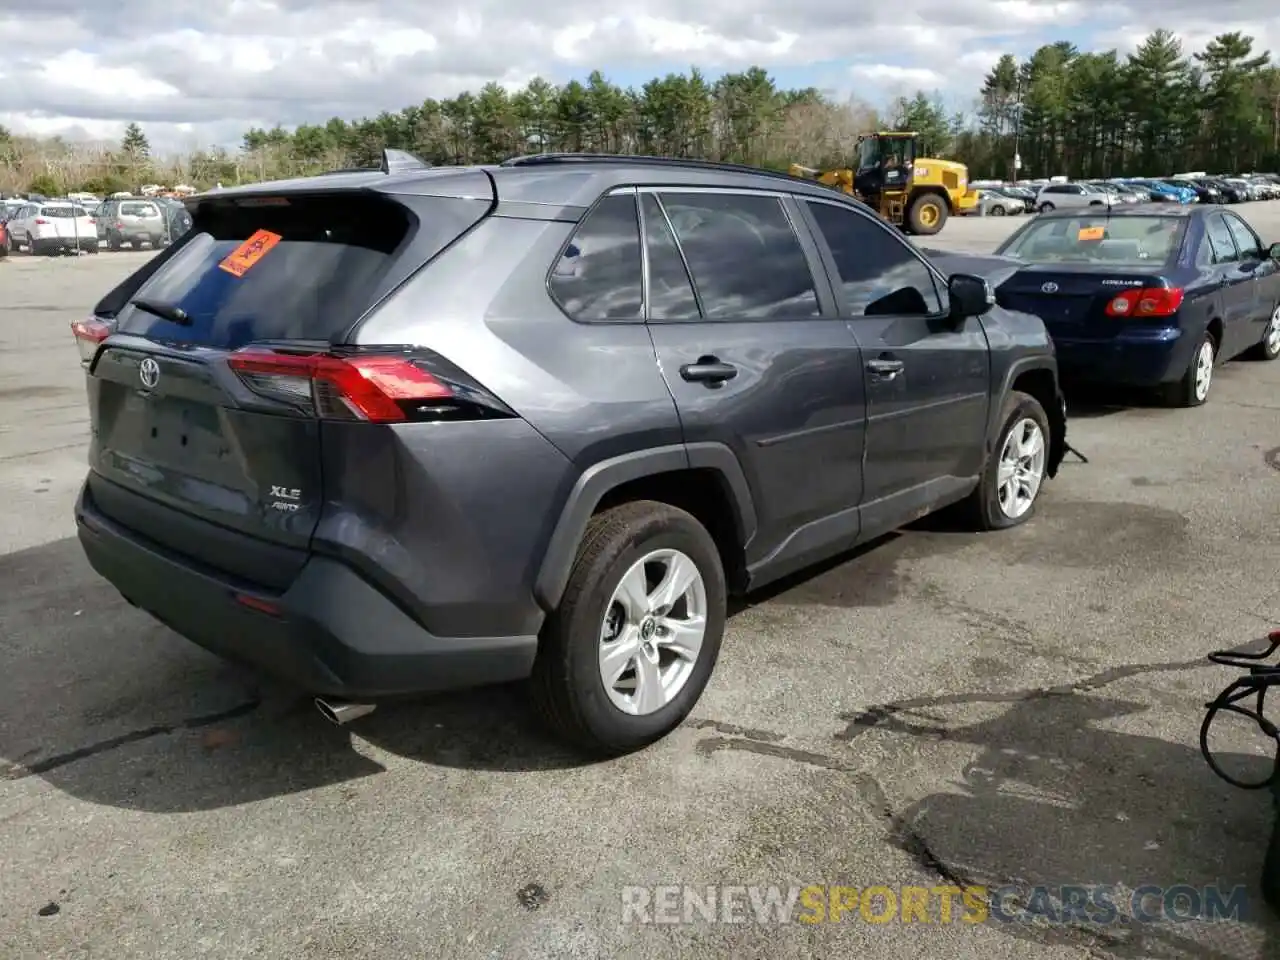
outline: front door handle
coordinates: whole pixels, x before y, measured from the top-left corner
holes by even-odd
[[[721,362],[717,357],[700,357],[697,362],[680,366],[680,374],[683,379],[689,382],[700,382],[712,385],[718,385],[735,377],[738,372],[737,368],[730,364]]]
[[[902,360],[886,359],[874,359],[867,362],[866,369],[875,377],[886,380],[894,380],[905,368],[905,364]]]

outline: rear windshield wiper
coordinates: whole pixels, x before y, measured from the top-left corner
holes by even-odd
[[[181,308],[163,301],[155,300],[143,297],[135,297],[128,302],[139,309],[175,323],[182,325],[190,325],[192,321],[191,317]]]

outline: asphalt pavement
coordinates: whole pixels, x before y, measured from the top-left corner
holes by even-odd
[[[1280,364],[1233,362],[1218,371],[1210,403],[1195,411],[1091,402],[1074,410],[1070,438],[1089,462],[1069,458],[1026,527],[978,536],[928,521],[772,590],[732,616],[716,675],[690,722],[659,745],[624,760],[585,765],[537,731],[516,687],[389,706],[345,729],[326,725],[307,698],[218,661],[130,607],[89,569],[73,536],[72,503],[85,469],[85,393],[69,325],[150,253],[106,253],[78,258],[0,260],[0,954],[16,958],[524,958],[835,958],[1275,960],[1280,934],[1267,923],[1256,885],[1273,816],[1266,795],[1235,789],[1212,776],[1196,748],[1204,702],[1234,676],[1204,660],[1209,649],[1238,645],[1280,624]],[[1061,923],[941,920],[939,887],[1117,885],[1116,889],[1245,886],[1249,902],[1240,922]],[[761,896],[810,884],[855,907],[841,923],[772,922],[756,912]],[[740,886],[735,915],[623,907],[672,905],[657,885]],[[954,220],[927,246],[987,253],[1021,218]],[[1264,770],[1273,748],[1242,731],[1222,744],[1240,766]],[[1280,238],[1280,202],[1239,207],[1268,241]],[[930,922],[902,922],[903,886],[924,888]]]

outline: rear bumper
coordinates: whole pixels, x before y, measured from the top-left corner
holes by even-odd
[[[313,555],[284,594],[265,594],[220,577],[118,525],[96,509],[88,490],[82,490],[75,509],[79,540],[92,567],[119,590],[125,598],[183,636],[214,653],[253,666],[315,694],[344,699],[369,700],[472,687],[523,679],[531,673],[537,646],[537,636],[444,638],[432,635],[383,594],[339,560]]]
[[[1066,381],[1140,387],[1154,386],[1180,378],[1190,363],[1190,351],[1194,346],[1179,328],[1161,328],[1133,329],[1109,339],[1078,339],[1053,335],[1061,377]]]
[[[34,244],[41,249],[50,250],[61,249],[65,250],[86,249],[93,249],[98,247],[99,241],[96,234],[87,234],[77,237],[32,237]]]

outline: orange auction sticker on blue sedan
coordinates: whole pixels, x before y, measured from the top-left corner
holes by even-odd
[[[241,278],[282,240],[281,236],[266,230],[258,230],[219,264],[220,269]]]

